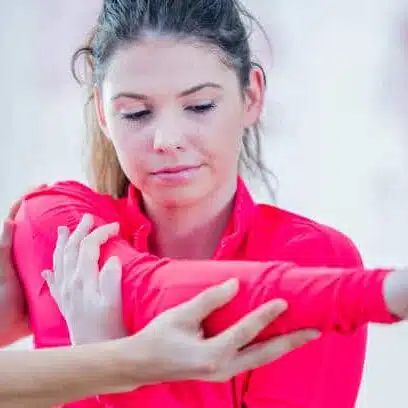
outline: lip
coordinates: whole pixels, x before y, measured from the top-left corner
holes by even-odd
[[[202,166],[197,165],[195,166],[183,166],[165,167],[155,171],[150,174],[157,175],[164,175],[169,174],[169,175],[186,172],[195,170]]]
[[[197,174],[202,166],[201,165],[195,166],[182,166],[164,167],[151,173],[154,180],[160,184],[168,186],[173,186],[184,185],[190,183]]]

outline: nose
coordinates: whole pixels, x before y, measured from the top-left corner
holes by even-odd
[[[185,146],[185,142],[182,129],[181,124],[175,117],[168,115],[167,118],[163,117],[157,124],[154,133],[153,148],[156,152],[161,153],[183,150]]]

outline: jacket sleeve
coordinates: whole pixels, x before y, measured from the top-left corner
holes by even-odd
[[[306,408],[322,407],[343,408],[351,408],[355,406],[362,375],[365,355],[367,328],[363,325],[350,336],[343,336],[336,333],[325,334],[320,339],[294,351],[273,363],[257,369],[245,375],[240,377],[243,400],[248,408],[289,408],[293,407]],[[298,265],[311,266],[322,266],[352,268],[362,268],[362,262],[359,254],[353,243],[345,236],[333,230],[325,231],[311,231],[293,245],[286,246],[278,258],[282,260],[293,259]],[[353,296],[360,296],[357,292]]]
[[[350,268],[302,267],[286,262],[197,261],[180,261],[158,258],[147,253],[139,253],[122,236],[112,239],[101,248],[101,263],[112,255],[117,255],[123,263],[123,309],[125,323],[130,333],[138,331],[160,313],[195,296],[204,289],[233,277],[238,278],[240,286],[237,296],[227,305],[209,317],[205,324],[205,330],[208,335],[214,335],[222,331],[260,305],[272,299],[283,298],[289,302],[289,311],[273,323],[258,337],[258,341],[283,333],[306,327],[327,331],[352,332],[367,321],[390,322],[396,320],[387,312],[382,295],[382,283],[388,271],[384,270],[374,270],[367,273],[360,267]],[[56,240],[57,226],[66,225],[71,230],[77,226],[84,213],[94,215],[96,227],[119,219],[114,206],[106,197],[93,193],[85,187],[74,183],[63,183],[47,190],[34,193],[25,200],[16,218],[13,252],[18,270],[26,287],[42,285],[41,270],[52,267],[52,255]]]

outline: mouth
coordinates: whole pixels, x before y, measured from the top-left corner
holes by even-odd
[[[175,175],[179,173],[186,173],[197,170],[197,169],[201,167],[200,165],[196,166],[183,166],[165,167],[151,173],[153,175],[167,175],[165,174],[171,175]]]
[[[165,167],[155,171],[151,173],[155,180],[161,184],[168,185],[176,185],[188,183],[194,178],[199,171],[202,166],[198,165],[199,166],[183,166]]]

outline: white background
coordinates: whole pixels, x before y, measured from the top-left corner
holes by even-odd
[[[358,246],[367,265],[408,265],[408,118],[408,69],[408,35],[405,56],[402,44],[404,24],[408,29],[408,3],[403,0],[246,0],[248,4],[261,19],[273,43],[273,58],[261,38],[255,38],[255,45],[262,60],[269,68],[269,92],[265,115],[269,145],[265,156],[279,179],[278,204],[334,226],[349,235]],[[30,0],[0,1],[0,116],[2,127],[0,135],[0,216],[5,214],[11,202],[27,189],[40,183],[70,178],[83,180],[81,143],[82,131],[81,113],[83,96],[69,75],[69,58],[94,21],[99,2],[95,0],[80,1]],[[371,328],[366,369],[358,407],[381,408],[386,406],[402,408],[407,406],[406,384],[408,361],[408,325]],[[24,340],[18,347],[29,347],[30,343]]]

